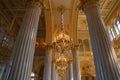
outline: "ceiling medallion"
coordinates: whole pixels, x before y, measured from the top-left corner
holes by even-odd
[[[66,57],[70,52],[73,45],[73,41],[70,37],[67,31],[65,30],[64,25],[64,17],[63,13],[65,12],[66,8],[64,6],[60,6],[59,8],[58,6],[58,10],[61,14],[61,26],[60,24],[61,27],[59,31],[58,33],[57,31],[55,38],[54,36],[53,46],[54,52],[57,54],[54,54],[58,57],[55,58],[55,68],[58,74],[61,79],[64,77],[65,77],[68,67],[68,63],[70,59],[67,57]]]

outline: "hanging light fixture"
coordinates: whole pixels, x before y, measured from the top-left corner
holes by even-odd
[[[69,59],[65,56],[67,56],[67,54],[69,54],[73,45],[73,41],[70,37],[67,31],[65,30],[64,25],[64,15],[63,14],[65,10],[65,7],[64,6],[60,6],[58,9],[58,10],[61,14],[61,26],[59,31],[57,32],[55,38],[54,36],[53,47],[55,54],[56,52],[55,56],[56,54],[55,63],[55,68],[58,74],[61,78],[65,77],[68,67],[68,63]]]
[[[61,14],[61,26],[59,31],[57,32],[55,37],[54,38],[53,47],[55,52],[59,53],[59,55],[67,55],[65,54],[69,53],[69,49],[70,51],[73,44],[73,41],[70,37],[67,31],[65,30],[64,25],[64,17],[63,13],[65,12],[65,7],[64,6],[60,6],[59,8],[58,6],[58,10]]]

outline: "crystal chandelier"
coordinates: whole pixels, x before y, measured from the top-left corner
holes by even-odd
[[[73,43],[73,41],[68,34],[69,33],[65,30],[64,25],[64,18],[63,14],[65,10],[64,6],[61,6],[58,8],[61,13],[61,26],[59,31],[57,32],[55,38],[54,36],[53,47],[55,54],[56,52],[55,56],[56,54],[55,63],[55,68],[60,78],[61,76],[61,78],[65,77],[68,67],[68,64],[69,60],[66,56],[70,53]]]
[[[72,40],[66,32],[65,32],[64,28],[62,28],[58,35],[54,38],[54,43],[53,44],[54,50],[60,54],[61,55],[66,55],[69,51],[70,49],[71,51],[72,41]]]
[[[73,41],[68,34],[69,33],[65,30],[64,25],[64,17],[63,13],[65,9],[64,9],[62,5],[59,10],[61,13],[61,27],[59,31],[57,32],[55,37],[54,38],[53,47],[55,52],[59,53],[59,55],[67,55],[65,54],[69,53],[70,49],[71,50],[73,43]]]

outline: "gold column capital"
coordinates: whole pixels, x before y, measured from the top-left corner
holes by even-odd
[[[67,62],[70,64],[74,61],[71,59]]]
[[[55,59],[53,59],[52,62],[52,64],[55,64]]]
[[[86,7],[93,5],[99,6],[99,0],[80,0],[80,4],[78,6],[79,9],[84,9]]]
[[[45,48],[48,52],[49,51],[53,49],[52,45],[49,45],[49,44],[45,46]]]
[[[74,44],[72,49],[78,49],[79,45],[76,44],[75,46]]]
[[[35,7],[36,7],[40,9],[40,10],[44,7],[43,2],[42,0],[34,0],[27,2],[26,6],[28,7],[26,8]]]

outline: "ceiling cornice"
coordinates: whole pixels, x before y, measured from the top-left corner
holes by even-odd
[[[111,21],[113,18],[117,16],[117,12],[120,7],[120,0],[118,0],[114,3],[113,8],[112,6],[106,17],[105,18],[105,23],[108,24],[112,24]]]

